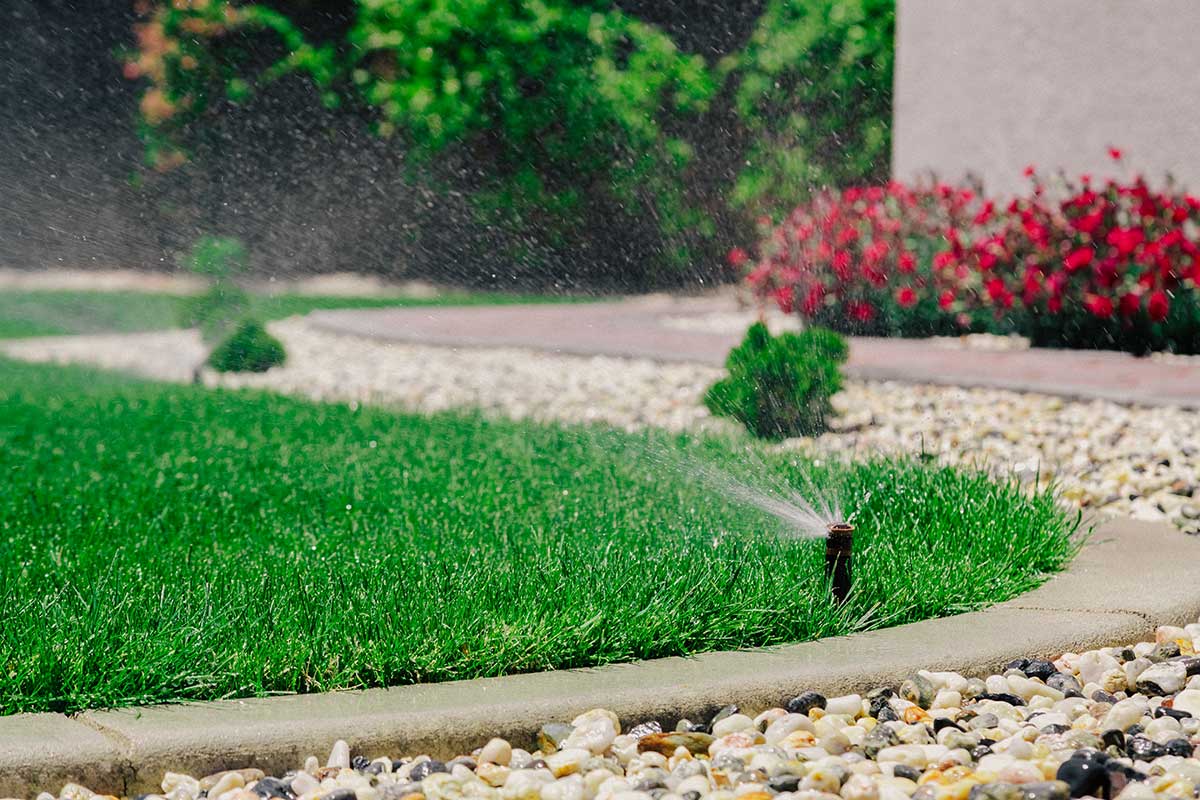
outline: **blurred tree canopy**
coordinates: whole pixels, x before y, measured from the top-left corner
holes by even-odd
[[[888,168],[893,22],[892,0],[761,0],[757,2],[619,0],[322,0],[237,3],[227,0],[140,0],[135,47],[125,54],[125,77],[141,80],[140,123],[149,166],[167,173],[197,153],[219,154],[205,138],[277,85],[307,81],[320,104],[311,113],[352,120],[392,146],[414,180],[445,197],[465,197],[483,255],[539,281],[562,275],[574,283],[652,287],[717,276],[724,251],[747,232],[750,217],[784,211],[816,187],[879,178]]]

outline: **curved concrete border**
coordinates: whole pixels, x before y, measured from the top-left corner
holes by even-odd
[[[595,706],[610,708],[627,721],[655,718],[667,723],[732,702],[752,711],[776,705],[802,690],[813,688],[832,695],[893,683],[920,668],[982,674],[1017,656],[1055,657],[1063,652],[1138,641],[1160,624],[1184,624],[1200,617],[1200,591],[1195,582],[1195,568],[1200,562],[1200,540],[1163,525],[1122,520],[1102,525],[1069,568],[1036,590],[986,610],[861,634],[765,650],[722,652],[604,667],[385,689],[92,712],[73,718],[44,714],[0,718],[0,795],[31,796],[38,790],[57,791],[68,779],[120,795],[156,790],[166,769],[200,775],[231,767],[258,766],[271,773],[296,767],[308,753],[323,755],[337,738],[346,738],[354,750],[365,754],[426,752],[440,757],[468,751],[495,734],[529,746],[542,722],[566,719]]]

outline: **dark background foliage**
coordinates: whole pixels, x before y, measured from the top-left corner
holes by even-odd
[[[738,116],[735,79],[719,90],[703,118],[664,123],[684,130],[698,157],[678,179],[717,230],[680,268],[662,269],[653,256],[674,245],[657,228],[600,201],[589,207],[586,232],[564,244],[533,230],[503,228],[482,217],[470,199],[475,162],[469,153],[451,151],[416,167],[394,140],[381,140],[369,130],[370,110],[344,106],[335,112],[323,108],[312,83],[297,75],[278,80],[238,105],[218,102],[193,140],[190,162],[165,174],[147,168],[136,116],[140,84],[122,77],[118,53],[133,46],[132,27],[137,19],[129,0],[9,0],[0,7],[0,235],[0,266],[35,269],[48,266],[174,268],[179,255],[202,233],[238,236],[248,244],[256,271],[277,276],[347,270],[499,288],[636,290],[728,279],[721,255],[732,245],[751,239],[749,215],[763,212],[762,206],[728,201],[753,134]],[[666,31],[682,50],[701,55],[713,66],[746,50],[769,2],[620,0],[615,6]],[[354,0],[268,0],[262,4],[283,11],[312,41],[340,41],[354,18]],[[245,42],[265,66],[280,57],[278,41],[264,35]],[[886,174],[886,156],[874,156],[862,178]],[[879,87],[890,87],[890,61],[879,68]],[[885,110],[890,102],[886,88],[874,92]],[[856,177],[827,170],[832,180]],[[890,17],[881,24],[890,38]]]

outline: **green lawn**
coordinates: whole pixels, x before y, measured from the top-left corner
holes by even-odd
[[[1030,497],[977,475],[895,461],[848,467],[818,466],[738,440],[703,439],[495,421],[468,414],[424,416],[312,403],[271,395],[149,383],[107,372],[0,361],[0,634],[0,714],[447,680],[805,640],[976,608],[1028,590],[1070,559],[1077,522],[1045,495]],[[858,516],[857,592],[844,610],[831,604],[822,576],[822,542],[780,536],[782,525],[719,491],[712,470],[726,470],[762,488],[810,481]]]
[[[0,291],[0,339],[23,337],[152,330],[179,327],[183,303],[189,298],[179,295],[125,291],[80,291],[30,290],[26,291]],[[252,313],[260,319],[271,320],[321,309],[443,305],[464,305],[578,301],[584,298],[488,293],[449,292],[432,298],[409,298],[314,296],[290,294],[270,295],[252,295]]]

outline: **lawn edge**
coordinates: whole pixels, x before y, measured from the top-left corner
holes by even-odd
[[[614,710],[625,723],[653,718],[668,722],[733,702],[753,712],[776,704],[806,688],[835,695],[895,682],[923,667],[980,675],[1015,657],[1055,657],[1063,652],[1131,642],[1150,636],[1157,625],[1190,623],[1200,617],[1200,588],[1194,587],[1194,565],[1200,562],[1200,538],[1186,536],[1165,524],[1113,519],[1100,525],[1068,568],[1035,590],[985,610],[876,631],[769,649],[714,653],[592,668],[380,689],[87,712],[72,718],[51,714],[27,714],[0,718],[0,796],[30,796],[44,789],[55,793],[67,781],[82,782],[93,790],[121,795],[158,790],[164,770],[201,776],[226,768],[257,766],[272,774],[297,767],[309,753],[324,757],[335,739],[346,738],[354,751],[370,755],[426,752],[439,757],[468,751],[497,734],[529,748],[539,726],[599,706]]]

